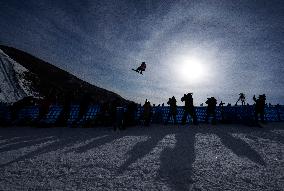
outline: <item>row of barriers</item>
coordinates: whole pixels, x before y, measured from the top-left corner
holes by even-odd
[[[254,106],[220,106],[216,108],[216,117],[217,121],[227,120],[234,123],[239,122],[246,120],[254,120]],[[39,115],[40,111],[38,106],[28,106],[18,110],[16,120],[21,121],[27,121],[32,122],[38,120]],[[265,107],[265,120],[270,122],[275,121],[284,121],[284,106],[277,106],[270,106]],[[63,110],[63,107],[60,105],[50,105],[48,113],[38,122],[51,125],[55,124]],[[165,123],[169,112],[169,107],[159,107],[157,106],[152,108],[151,123]],[[87,111],[83,116],[78,122],[79,124],[88,121],[94,120],[97,118],[101,108],[97,105],[90,105],[87,110]],[[80,105],[71,105],[70,110],[69,116],[67,122],[68,126],[78,119],[80,109]],[[0,121],[11,121],[11,112],[7,106],[0,106]],[[196,114],[198,122],[205,122],[206,114],[206,107],[195,107]],[[138,107],[134,115],[138,124],[140,120],[143,120],[143,107]],[[178,123],[181,123],[182,118],[184,111],[183,106],[178,106],[176,118]],[[189,114],[187,117],[187,123],[192,123],[192,118]],[[173,124],[173,120],[171,117],[168,122]],[[124,107],[123,110],[125,112],[128,110]]]

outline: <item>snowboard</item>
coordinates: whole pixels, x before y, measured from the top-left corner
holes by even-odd
[[[144,74],[142,73],[140,73],[137,69],[133,69],[132,67],[132,70],[142,75]]]

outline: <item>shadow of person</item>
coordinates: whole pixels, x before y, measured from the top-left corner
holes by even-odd
[[[0,148],[0,153],[2,153],[6,151],[10,151],[20,149],[24,147],[34,146],[35,145],[43,143],[50,140],[54,140],[54,138],[52,137],[40,137],[42,138],[38,138],[23,140],[18,142],[12,143],[5,145],[4,146]]]
[[[145,156],[152,151],[155,147],[167,134],[167,132],[165,131],[161,131],[159,134],[151,135],[147,133],[144,135],[147,135],[149,138],[146,140],[139,142],[129,151],[125,154],[130,157],[120,166],[117,172],[120,174],[123,174],[124,170],[125,172],[129,166]]]
[[[266,164],[262,157],[260,156],[258,152],[251,148],[251,146],[243,140],[239,138],[232,136],[228,131],[224,130],[217,129],[214,132],[220,139],[224,146],[231,150],[231,151],[239,157],[245,157],[252,161],[253,162],[263,166],[266,166]]]
[[[0,146],[1,148],[6,147],[9,145],[23,143],[23,142],[27,142],[32,141],[39,138],[39,136],[27,136],[17,137],[14,136],[10,137],[4,137],[6,138],[2,140],[4,141],[0,140],[2,141],[0,144]]]
[[[111,142],[122,137],[123,137],[123,135],[115,136],[107,135],[103,135],[105,136],[98,137],[88,143],[83,145],[76,148],[71,149],[66,151],[65,153],[71,152],[75,151],[73,152],[82,153],[87,152],[87,151],[100,146]]]
[[[192,165],[195,160],[195,148],[194,150],[195,136],[196,132],[194,130],[190,131],[185,131],[183,132],[179,132],[175,134],[176,142],[174,148],[167,148],[162,151],[160,158],[160,166],[159,173],[157,178],[164,182],[173,190],[178,190],[176,191],[185,190],[190,190],[193,185],[192,173],[193,175],[192,169]]]
[[[31,142],[28,146],[43,144],[47,143],[46,144],[46,145],[39,147],[35,150],[27,153],[16,158],[6,163],[0,165],[0,168],[4,167],[17,162],[26,160],[41,155],[54,151],[60,150],[64,150],[67,146],[67,148],[79,142],[95,137],[90,134],[89,135],[84,132],[79,132],[75,131],[69,132],[65,132],[64,129],[50,129],[50,131],[46,131],[49,133],[40,133],[51,136],[49,138],[36,140]],[[24,143],[23,146],[19,145],[15,144],[12,149],[16,149],[18,148],[25,147]],[[5,151],[11,150],[11,148],[5,148]],[[4,150],[1,151],[4,152]],[[96,135],[97,136],[100,134]]]

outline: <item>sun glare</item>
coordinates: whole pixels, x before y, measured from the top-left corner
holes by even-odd
[[[198,83],[196,82],[201,81],[204,76],[205,72],[204,64],[203,64],[201,60],[193,57],[183,57],[178,60],[177,67],[177,73],[180,79],[184,81]]]

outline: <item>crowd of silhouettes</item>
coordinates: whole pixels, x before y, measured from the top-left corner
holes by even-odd
[[[54,126],[67,126],[72,104],[79,105],[78,117],[69,124],[71,127],[104,126],[112,126],[114,130],[123,130],[127,127],[134,126],[138,124],[142,124],[149,127],[152,122],[157,123],[161,123],[168,124],[171,118],[174,124],[178,124],[177,119],[177,101],[175,96],[170,97],[167,102],[169,106],[169,111],[165,117],[162,108],[164,108],[164,103],[156,106],[151,104],[149,100],[146,100],[142,107],[140,104],[141,111],[140,116],[137,118],[139,105],[134,102],[124,102],[119,97],[102,100],[102,97],[93,95],[88,92],[82,92],[78,90],[67,92],[60,96],[56,95],[52,89],[47,96],[43,98],[26,97],[12,104],[9,108],[11,116],[12,125],[24,124],[27,121],[19,121],[17,117],[21,109],[28,106],[37,105],[39,109],[38,118],[32,122],[38,126],[42,126],[52,104],[59,104],[62,106],[62,110]],[[186,125],[189,115],[194,125],[198,125],[199,121],[198,121],[193,99],[193,93],[186,93],[180,100],[185,103],[182,109],[182,115],[181,124]],[[260,117],[261,122],[265,122],[266,94],[258,95],[258,99],[254,94],[253,99],[255,103],[253,120],[257,123]],[[205,102],[206,106],[206,111],[205,122],[208,123],[217,124],[216,113],[217,101],[215,97],[209,97]],[[225,103],[221,101],[219,104],[221,115],[221,122],[228,122],[232,117],[227,115],[224,108],[232,105],[228,103],[225,107]],[[99,110],[95,118],[88,121],[86,117],[90,105],[98,105]],[[241,107],[246,107],[244,93],[240,93],[236,105],[241,101]],[[277,114],[278,119],[281,119],[279,111]],[[279,110],[280,106],[278,104],[275,109]],[[1,120],[3,124],[4,119],[0,118]]]

